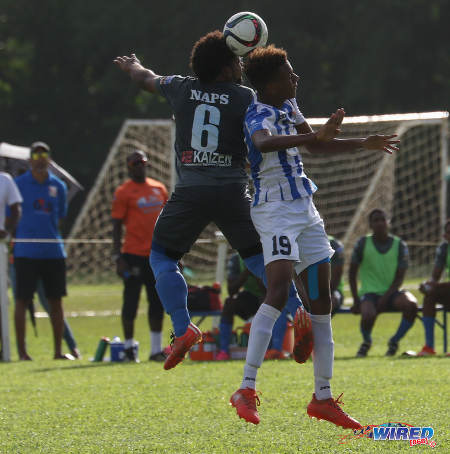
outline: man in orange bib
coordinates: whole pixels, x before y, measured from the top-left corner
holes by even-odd
[[[123,305],[122,310],[122,322],[125,339],[125,352],[127,360],[137,362],[137,343],[134,339],[134,321],[136,317],[141,289],[145,285],[149,304],[148,317],[150,328],[151,351],[149,359],[157,361],[165,361],[165,356],[162,350],[162,326],[164,311],[155,288],[155,279],[148,260],[154,227],[160,212],[168,198],[168,192],[164,184],[156,180],[146,177],[146,169],[148,160],[144,152],[137,150],[130,153],[127,158],[127,165],[130,179],[116,189],[112,207],[113,233],[113,259],[116,263],[117,273],[124,281]],[[122,226],[125,226],[125,238],[122,246]]]

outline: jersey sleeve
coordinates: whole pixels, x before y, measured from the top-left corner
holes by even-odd
[[[365,237],[361,237],[356,244],[353,250],[351,259],[351,263],[353,264],[357,264],[357,265],[361,264],[363,257],[363,252],[366,238]]]
[[[16,203],[21,203],[23,200],[19,190],[16,184],[10,175],[5,175],[7,183],[6,198],[6,203],[9,207],[10,206]]]
[[[167,100],[172,106],[173,104],[179,94],[179,91],[182,85],[183,85],[187,78],[179,75],[171,75],[159,77],[156,81],[159,91]]]
[[[252,104],[248,109],[246,113],[244,123],[248,130],[251,137],[256,131],[265,129],[270,130],[270,124],[268,119],[273,113],[267,108],[259,106]]]
[[[344,263],[344,249],[343,244],[339,241],[335,239],[333,239],[330,243],[331,247],[333,248],[335,252],[332,257],[330,262],[334,265],[343,265]]]
[[[113,219],[123,220],[126,216],[127,210],[127,201],[124,192],[123,188],[119,187],[114,194],[112,205],[112,213],[111,215]]]
[[[297,102],[295,98],[291,98],[289,101],[292,105],[293,109],[294,117],[295,124],[298,125],[303,123],[306,121],[303,115],[299,109]]]

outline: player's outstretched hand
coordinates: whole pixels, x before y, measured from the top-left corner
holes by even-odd
[[[129,72],[131,68],[132,64],[141,64],[139,60],[133,52],[130,56],[121,56],[116,57],[113,61],[120,69],[126,72]]]
[[[328,141],[334,138],[339,134],[340,130],[340,126],[342,122],[345,115],[345,110],[341,108],[336,110],[336,112],[332,114],[328,120],[317,132],[316,136],[317,140],[324,141]]]
[[[363,148],[370,150],[382,150],[391,155],[394,151],[399,151],[397,144],[400,143],[400,140],[393,139],[398,136],[395,134],[390,135],[373,135],[366,138],[363,143]]]

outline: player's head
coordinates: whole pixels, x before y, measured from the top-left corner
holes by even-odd
[[[376,208],[370,212],[368,217],[369,225],[374,234],[383,235],[387,234],[389,230],[389,219],[385,211],[381,209]]]
[[[148,161],[146,154],[140,150],[134,150],[127,155],[127,163],[128,171],[130,176],[133,181],[140,182],[145,181],[146,172],[146,168]]]
[[[32,171],[37,172],[46,172],[48,168],[50,160],[50,148],[45,142],[38,141],[31,144],[30,149],[30,166]]]
[[[207,34],[199,39],[194,45],[191,53],[190,62],[191,67],[196,77],[203,83],[207,84],[219,80],[239,83],[241,81],[242,71],[240,60],[227,46],[222,32],[217,30]]]
[[[270,95],[274,95],[279,98],[287,99],[295,97],[299,77],[294,73],[291,65],[288,60],[286,50],[270,45],[269,46],[256,48],[247,57],[244,64],[244,71],[248,79],[258,92]]]

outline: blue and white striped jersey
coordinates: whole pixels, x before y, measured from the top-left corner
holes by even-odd
[[[260,102],[256,100],[248,107],[244,123],[244,135],[248,150],[248,157],[251,167],[251,174],[255,188],[253,206],[266,202],[281,200],[293,200],[312,195],[317,189],[316,185],[304,173],[302,160],[297,148],[263,153],[257,150],[250,137],[258,130],[267,129],[273,135],[285,135],[298,134],[294,126],[306,122],[294,99],[286,101],[280,109]]]

